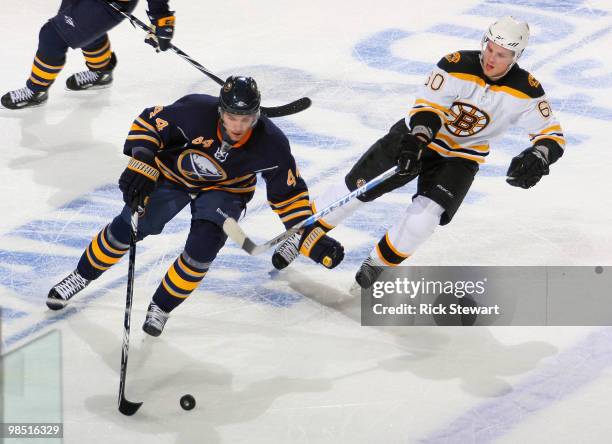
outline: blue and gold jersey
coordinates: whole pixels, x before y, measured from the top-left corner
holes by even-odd
[[[257,179],[257,173],[261,173],[266,183],[269,204],[287,228],[291,227],[312,214],[307,186],[299,174],[286,135],[269,119],[262,115],[254,127],[238,142],[231,144],[223,141],[221,124],[218,113],[218,98],[202,94],[194,94],[185,96],[169,106],[157,106],[146,109],[134,120],[124,146],[124,154],[131,156],[134,150],[145,149],[155,154],[156,163],[164,179],[184,187],[190,191],[222,190],[227,192],[244,194],[248,201],[253,197]]]

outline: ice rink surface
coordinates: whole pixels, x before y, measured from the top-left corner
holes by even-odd
[[[67,75],[85,68],[81,54],[73,50],[44,107],[16,112],[0,109],[2,141],[0,203],[0,300],[2,308],[2,351],[10,365],[5,367],[5,415],[32,421],[47,419],[42,404],[59,405],[65,443],[606,443],[612,441],[612,426],[608,417],[612,388],[612,329],[602,327],[382,328],[360,326],[359,301],[348,292],[358,266],[391,222],[402,213],[415,188],[411,185],[388,195],[355,214],[333,233],[347,248],[347,259],[336,270],[325,270],[302,257],[286,271],[273,273],[268,254],[251,258],[228,241],[198,290],[173,313],[161,338],[146,341],[140,328],[150,298],[167,268],[184,246],[190,215],[184,211],[163,233],[139,243],[127,397],[145,404],[133,418],[120,415],[116,409],[127,264],[126,259],[76,297],[71,307],[54,314],[43,303],[49,288],[72,270],[92,236],[118,213],[122,204],[116,182],[127,161],[121,146],[133,119],[145,107],[170,103],[187,93],[218,93],[218,86],[173,54],[156,54],[142,42],[143,34],[124,22],[109,34],[119,60],[112,89],[73,94],[62,87]],[[354,160],[411,107],[416,88],[441,56],[460,49],[477,49],[484,28],[497,18],[510,14],[530,22],[533,38],[520,63],[543,83],[569,143],[565,154],[538,186],[528,191],[507,186],[503,177],[510,160],[530,143],[519,129],[492,143],[492,152],[452,224],[440,228],[406,265],[612,265],[612,195],[610,131],[612,86],[612,2],[608,0],[478,0],[415,2],[383,0],[376,3],[312,0],[307,2],[237,1],[172,1],[178,19],[174,43],[218,75],[245,74],[256,77],[266,106],[278,105],[306,95],[314,100],[311,110],[275,121],[288,133],[298,165],[313,194],[342,179]],[[29,73],[40,26],[56,11],[59,0],[3,0],[3,43],[0,47],[0,93],[22,87]],[[242,224],[262,241],[284,230],[269,208],[261,185]],[[198,406],[188,413],[180,409],[178,399],[185,393],[194,394]],[[146,1],[134,13],[144,19]],[[10,401],[21,400],[18,410]]]

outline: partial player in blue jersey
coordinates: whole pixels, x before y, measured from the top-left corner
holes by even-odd
[[[58,13],[44,24],[40,30],[38,47],[26,86],[6,93],[0,100],[4,108],[17,109],[45,104],[48,98],[48,91],[65,64],[68,48],[81,49],[88,69],[71,75],[66,82],[67,89],[79,91],[89,89],[109,87],[113,80],[113,71],[117,64],[117,58],[112,49],[107,32],[123,20],[123,16],[109,5],[110,0],[62,0]],[[145,41],[161,51],[167,50],[173,37],[175,20],[174,12],[169,10],[168,0],[147,0],[149,9],[148,14],[151,21],[151,30]],[[138,0],[112,0],[123,11],[130,12],[136,7]]]
[[[259,172],[265,180],[269,205],[288,229],[312,215],[308,189],[298,170],[287,138],[273,122],[260,114],[260,94],[253,78],[231,76],[225,82],[218,97],[200,94],[187,95],[168,107],[158,106],[145,109],[133,122],[123,150],[131,159],[118,182],[126,205],[118,216],[98,233],[84,251],[75,270],[50,290],[47,301],[49,308],[57,310],[63,308],[73,296],[117,262],[129,249],[131,214],[139,207],[144,207],[138,222],[138,240],[148,235],[161,233],[165,224],[189,204],[193,218],[184,250],[169,268],[153,296],[143,328],[149,335],[158,336],[162,332],[169,313],[185,300],[199,284],[227,239],[221,227],[226,217],[238,219],[254,193]],[[302,232],[299,244],[301,253],[328,268],[334,268],[345,257],[342,245],[330,237],[319,227],[311,227]]]

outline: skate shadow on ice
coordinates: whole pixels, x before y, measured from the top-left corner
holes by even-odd
[[[12,160],[7,164],[11,170],[20,170],[31,171],[32,180],[50,190],[58,190],[50,196],[49,203],[58,206],[84,193],[95,178],[100,183],[114,181],[124,167],[120,154],[122,150],[122,143],[121,139],[126,131],[125,127],[116,128],[113,122],[112,100],[109,94],[101,94],[75,97],[69,109],[60,109],[50,103],[42,107],[23,111],[9,117],[20,120],[21,138],[15,150],[34,150]],[[95,134],[111,134],[119,143],[110,143]],[[130,119],[126,116],[126,122]]]
[[[126,388],[126,396],[131,402],[144,401],[143,407],[132,417],[123,416],[117,409],[117,394],[119,379],[121,348],[120,332],[107,330],[83,312],[78,318],[69,321],[72,332],[85,342],[117,376],[112,385],[96,389],[106,393],[88,396],[83,403],[87,411],[104,421],[113,422],[129,431],[154,435],[174,435],[175,443],[216,443],[222,441],[216,428],[226,425],[254,421],[266,412],[277,398],[289,394],[327,391],[331,388],[329,380],[276,377],[256,381],[238,389],[234,387],[234,375],[221,365],[197,359],[193,355],[206,356],[206,352],[201,350],[189,353],[174,345],[171,335],[166,332],[158,338],[153,338],[139,331],[141,319],[133,317]],[[190,411],[183,411],[179,404],[180,396],[190,393],[196,398],[196,407]],[[191,339],[195,345],[207,336],[195,334]]]
[[[374,329],[392,337],[400,354],[394,357],[380,360],[372,370],[381,370],[391,373],[401,373],[408,372],[421,379],[438,380],[459,380],[464,391],[478,397],[491,397],[502,396],[512,391],[512,385],[503,378],[525,374],[535,369],[542,360],[557,353],[557,348],[543,341],[529,341],[511,345],[502,344],[492,335],[488,327],[452,327],[430,326],[381,327],[359,327],[366,329]],[[342,291],[314,281],[305,274],[293,269],[287,269],[276,275],[276,280],[284,281],[295,291],[347,317],[360,325],[361,321],[361,301],[359,295],[351,295],[348,290],[351,283],[347,283],[347,291]]]

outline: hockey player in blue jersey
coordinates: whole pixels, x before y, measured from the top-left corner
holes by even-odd
[[[138,239],[162,232],[164,225],[189,204],[193,217],[184,250],[169,268],[152,298],[143,328],[149,335],[158,336],[162,332],[169,313],[185,300],[200,283],[227,238],[221,227],[226,217],[238,218],[254,194],[258,173],[262,174],[267,186],[267,197],[270,205],[287,229],[312,215],[308,189],[298,170],[290,149],[289,141],[280,129],[260,113],[260,96],[256,83],[252,78],[231,76],[225,82],[218,98],[201,94],[187,95],[168,107],[157,106],[145,109],[134,121],[124,146],[124,153],[130,157],[128,165],[118,181],[126,204],[120,215],[98,233],[84,251],[75,270],[50,290],[47,301],[49,308],[56,310],[63,308],[71,298],[118,261],[129,249],[131,213],[139,206],[145,206],[138,223]],[[325,234],[321,228],[306,228],[301,236],[300,245],[303,254],[328,268],[334,268],[344,258],[344,250],[341,244]]]
[[[107,32],[122,21],[123,17],[109,5],[110,0],[62,0],[58,13],[44,24],[40,30],[38,47],[29,77],[25,87],[6,93],[0,100],[4,108],[17,109],[45,104],[48,98],[48,91],[65,64],[68,48],[81,48],[88,69],[71,75],[66,82],[66,87],[71,90],[80,90],[109,87],[113,80],[113,71],[117,64],[117,58],[111,47]],[[174,31],[175,17],[168,7],[168,0],[147,0],[149,9],[148,14],[151,21],[151,30],[145,41],[159,50],[164,51],[169,47]],[[138,0],[113,0],[113,2],[124,11],[130,12],[136,7]]]

